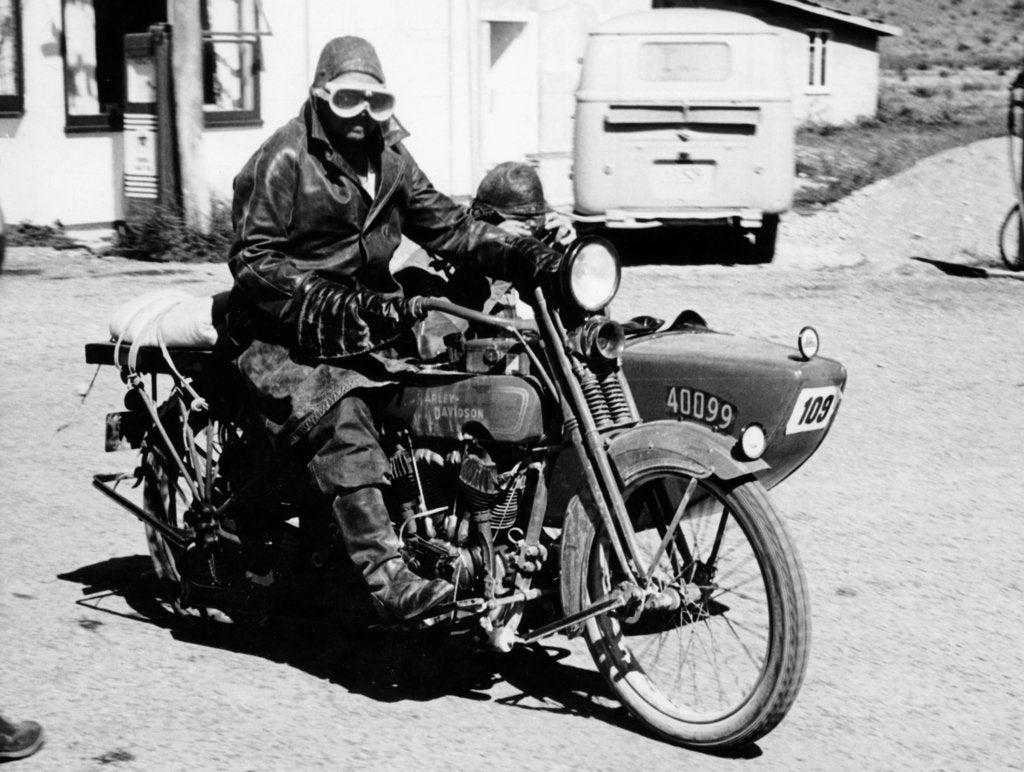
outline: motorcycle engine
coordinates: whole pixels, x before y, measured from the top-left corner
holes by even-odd
[[[519,515],[519,505],[525,483],[525,470],[517,465],[503,472],[485,449],[473,442],[467,442],[463,448],[443,453],[432,449],[399,447],[391,456],[391,474],[392,512],[404,546],[407,562],[423,576],[443,578],[463,590],[475,588],[497,590],[504,579],[511,574],[511,563],[521,532],[515,525]]]

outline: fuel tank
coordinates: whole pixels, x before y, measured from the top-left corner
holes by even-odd
[[[510,375],[423,373],[402,387],[384,410],[387,417],[404,425],[416,436],[422,438],[458,440],[468,429],[478,435],[481,428],[494,441],[517,444],[535,442],[544,435],[544,417],[539,390],[533,378]]]
[[[815,452],[830,428],[840,404],[846,381],[846,369],[837,361],[823,357],[805,359],[796,348],[697,328],[691,330],[663,332],[629,339],[622,356],[623,366],[640,414],[647,421],[669,419],[698,422],[737,440],[745,426],[757,423],[763,427],[768,445],[762,459],[771,467],[757,476],[769,488],[785,479]]]

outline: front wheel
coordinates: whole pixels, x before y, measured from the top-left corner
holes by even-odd
[[[721,749],[753,742],[773,729],[791,707],[804,677],[809,647],[809,603],[797,554],[762,486],[753,480],[734,485],[712,478],[695,478],[666,455],[635,470],[625,482],[623,495],[637,534],[642,571],[649,571],[653,585],[675,603],[646,608],[639,615],[605,614],[589,620],[584,634],[596,663],[621,701],[639,720],[673,743],[705,749]],[[608,595],[623,579],[606,534],[598,530],[592,542],[586,567],[587,591],[592,601]]]

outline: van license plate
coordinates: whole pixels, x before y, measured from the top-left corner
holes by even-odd
[[[659,198],[688,198],[707,197],[712,193],[713,187],[714,163],[676,163],[654,162],[652,169],[652,186],[654,195]]]

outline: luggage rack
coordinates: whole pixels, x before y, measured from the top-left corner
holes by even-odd
[[[185,376],[196,376],[208,371],[212,363],[220,359],[214,349],[209,347],[202,348],[169,348],[168,350],[179,373]],[[117,354],[117,361],[114,360],[116,344],[111,341],[85,344],[85,359],[87,364],[106,365],[127,368],[131,346],[123,342]],[[155,345],[139,346],[136,371],[158,374],[174,375],[160,347]]]

